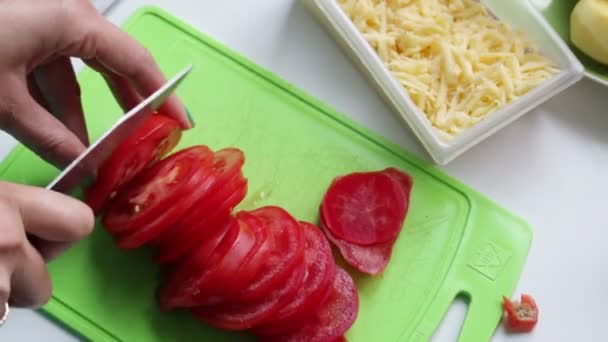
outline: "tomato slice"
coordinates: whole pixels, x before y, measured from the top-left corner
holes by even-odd
[[[245,231],[244,228],[251,230],[255,237],[255,244],[247,251],[242,245],[238,245],[238,239],[230,253],[226,254],[220,261],[201,277],[197,291],[192,302],[195,306],[215,305],[225,301],[233,296],[248,285],[264,264],[273,247],[272,238],[263,222],[247,212],[241,212],[237,214],[237,218],[242,230],[241,235]]]
[[[295,295],[293,300],[283,307],[275,314],[271,320],[254,328],[253,332],[258,335],[275,335],[297,327],[302,324],[311,316],[312,316],[330,293],[336,270],[336,266],[329,243],[319,228],[312,224],[307,222],[300,222],[300,225],[303,229],[306,240],[305,260],[307,267],[307,273],[305,278],[303,284]]]
[[[177,243],[191,237],[194,232],[194,228],[201,227],[200,222],[209,218],[210,215],[214,214],[216,210],[221,204],[209,201],[211,191],[216,189],[212,187],[208,193],[199,200],[194,207],[190,210],[167,232],[158,238],[154,243],[159,247],[171,247]],[[237,174],[234,180],[231,180],[228,184],[217,191],[222,194],[223,200],[228,198],[246,182],[242,176]],[[212,174],[211,177],[215,178],[217,175]],[[215,179],[212,181],[215,183]]]
[[[206,146],[195,146],[176,153],[160,161],[150,168],[145,170],[132,182],[119,193],[116,198],[108,207],[103,217],[104,228],[119,238],[121,247],[132,248],[140,246],[143,241],[147,241],[156,237],[182,216],[196,201],[205,190],[201,185],[205,179],[204,164],[210,164],[212,153]]]
[[[371,172],[358,172],[338,177],[332,183],[324,196],[320,210],[325,220],[324,225],[336,236],[346,241],[362,245],[370,245],[395,240],[401,230],[406,212],[406,204],[402,189],[392,177],[382,171],[373,171]]]
[[[203,222],[208,220],[212,220],[217,216],[226,211],[230,211],[240,203],[247,194],[248,186],[248,180],[244,178],[240,174],[211,196],[206,199],[204,215],[199,216],[199,220]]]
[[[156,238],[167,230],[180,218],[181,214],[185,212],[189,209],[205,190],[203,186],[193,187],[193,191],[187,192],[168,210],[164,213],[159,215],[156,219],[142,227],[138,230],[133,232],[129,232],[115,236],[117,245],[121,248],[126,249],[131,249],[140,247]],[[201,171],[194,174],[189,183],[195,183],[202,184],[205,180],[205,174]]]
[[[275,288],[259,300],[246,302],[237,300],[234,300],[214,306],[202,306],[191,309],[194,316],[200,320],[218,328],[233,330],[244,330],[249,329],[265,321],[273,316],[280,308],[284,306],[292,300],[300,287],[306,274],[306,265],[301,261],[280,286]]]
[[[229,216],[225,224],[220,226],[209,238],[205,240],[185,258],[181,259],[180,262],[174,265],[165,278],[164,283],[160,291],[159,298],[161,309],[168,310],[180,307],[190,307],[193,295],[198,291],[197,282],[201,275],[211,267],[219,262],[224,256],[230,252],[240,234],[241,227],[234,216]]]
[[[394,241],[387,242],[371,245],[367,245],[363,246],[345,241],[337,237],[328,229],[323,225],[324,219],[321,217],[322,226],[326,236],[338,249],[340,253],[346,262],[361,272],[369,274],[373,276],[377,275],[383,272],[387,266],[391,258]]]
[[[346,271],[338,267],[336,273],[332,286],[332,291],[326,300],[312,317],[304,324],[294,329],[268,338],[264,341],[330,341],[339,338],[350,329],[358,314],[359,300],[357,290],[353,280]]]
[[[387,267],[391,257],[393,246],[393,242],[388,242],[372,245],[363,246],[351,243],[340,239],[332,235],[330,231],[325,230],[326,235],[331,242],[338,248],[341,254],[347,262],[361,272],[375,276],[381,274]]]
[[[190,211],[186,214],[169,230],[153,243],[162,250],[171,250],[176,251],[175,247],[189,240],[198,228],[204,228],[201,222],[204,218],[208,218],[218,204],[214,202],[210,203],[210,198],[223,197],[222,200],[226,199],[235,191],[240,182],[244,179],[240,170],[244,162],[244,154],[240,150],[232,148],[226,148],[215,153],[212,167],[211,168],[211,176],[212,183],[207,192]],[[173,260],[178,256],[172,255],[166,257],[161,255],[156,260],[165,263]]]
[[[239,183],[235,185],[232,194],[228,197],[221,203],[217,205],[213,205],[213,207],[216,207],[215,210],[211,211],[208,216],[202,218],[201,222],[203,224],[214,221],[223,215],[227,212],[231,212],[242,200],[246,195],[248,189],[248,185],[247,180],[241,179]]]
[[[399,185],[405,197],[407,202],[406,206],[409,207],[409,202],[410,196],[413,186],[413,178],[408,174],[396,168],[390,167],[383,170],[382,172],[388,175],[396,181]]]
[[[522,294],[520,303],[515,302],[506,297],[503,297],[503,306],[506,313],[507,325],[509,330],[519,332],[529,332],[533,330],[537,324],[539,311],[535,301],[529,294]]]
[[[202,305],[209,305],[224,298],[237,291],[234,284],[229,283],[233,276],[239,269],[253,249],[256,244],[256,239],[262,230],[254,231],[250,225],[241,220],[237,220],[239,227],[239,235],[229,251],[216,263],[212,265],[202,273],[194,281],[196,285],[192,285],[197,289],[191,294],[187,304],[181,307],[192,307]]]
[[[328,222],[331,222],[324,216],[330,211],[326,210],[321,210],[321,224],[327,237],[338,249],[345,260],[351,265],[360,271],[372,275],[377,275],[383,272],[390,260],[395,239],[383,242],[363,245],[351,242],[335,234],[328,226]],[[381,171],[375,171],[379,174],[384,174],[390,177],[400,193],[403,204],[402,211],[403,219],[400,219],[401,225],[408,211],[411,191],[413,186],[413,181],[412,177],[402,171],[395,168],[388,168]]]
[[[229,215],[234,207],[246,196],[247,190],[247,181],[241,177],[240,183],[233,185],[233,192],[223,203],[216,205],[210,205],[209,209],[216,206],[214,213],[200,218],[200,221],[193,223],[189,226],[177,223],[184,228],[179,232],[173,228],[164,234],[167,236],[160,246],[160,252],[155,258],[156,261],[162,264],[173,262],[177,260],[188,252],[198,244],[207,235],[209,228],[213,227],[213,223]],[[202,212],[206,212],[208,208],[199,208],[205,203],[201,202],[194,210],[199,210]],[[178,243],[174,237],[167,235],[173,232],[179,235],[181,239]]]
[[[392,178],[396,182],[400,189],[404,200],[404,217],[406,216],[409,210],[409,206],[411,194],[413,187],[413,178],[408,174],[396,168],[390,167],[383,170],[382,172],[386,174]]]
[[[98,170],[95,183],[84,191],[85,201],[97,215],[102,210],[108,199],[113,198],[121,186],[127,183],[144,168],[160,159],[177,145],[181,137],[181,131],[179,123],[173,119],[161,114],[154,114],[149,117],[132,135],[119,145]]]
[[[202,240],[190,257],[182,263],[178,265],[181,274],[188,274],[193,273],[208,267],[213,255],[215,257],[214,262],[219,261],[219,258],[223,257],[223,253],[218,252],[219,254],[214,255],[218,247],[225,240],[224,246],[229,247],[230,243],[234,241],[239,233],[239,226],[238,222],[234,216],[228,215],[227,217],[212,226],[211,225],[210,233],[205,240]]]
[[[286,211],[280,207],[272,206],[265,206],[249,212],[263,221],[270,233],[274,238],[274,250],[268,258],[266,263],[250,285],[237,296],[238,300],[247,301],[259,299],[265,297],[267,293],[281,287],[287,278],[291,275],[293,270],[296,266],[304,264],[304,259],[305,242],[303,232],[297,221]]]
[[[274,237],[268,229],[264,222],[248,212],[242,211],[237,214],[237,218],[247,223],[252,227],[255,227],[256,235],[256,244],[239,269],[236,273],[232,275],[233,279],[230,281],[239,292],[249,286],[255,277],[264,266],[275,247]]]

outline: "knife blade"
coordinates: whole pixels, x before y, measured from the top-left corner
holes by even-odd
[[[175,90],[192,69],[192,65],[189,65],[181,71],[164,85],[116,121],[96,142],[92,144],[60,173],[45,189],[52,190],[67,194],[72,191],[88,177],[94,175],[99,166],[106,160],[119,145],[133,133],[135,129],[141,125],[152,113],[156,111]]]

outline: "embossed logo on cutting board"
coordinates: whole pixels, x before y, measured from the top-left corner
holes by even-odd
[[[495,280],[508,261],[511,256],[510,252],[502,248],[491,242],[487,242],[484,246],[479,249],[469,262],[467,265],[484,276],[493,281]]]

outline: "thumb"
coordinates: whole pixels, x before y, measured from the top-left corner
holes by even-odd
[[[0,127],[44,159],[59,168],[65,167],[79,155],[85,148],[84,144],[72,132],[30,96],[25,81],[14,82],[9,81],[5,89],[12,89],[6,98],[0,98]]]

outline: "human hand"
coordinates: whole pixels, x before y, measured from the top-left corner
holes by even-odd
[[[88,143],[88,139],[80,97],[80,90],[69,57],[77,57],[102,74],[116,99],[126,112],[163,85],[166,80],[149,52],[135,40],[103,18],[87,0],[0,0],[0,22],[2,26],[0,32],[0,127],[19,140],[43,158],[60,168],[67,165],[80,154]],[[175,117],[185,129],[192,127],[184,109],[176,97],[172,95],[161,109],[165,114]]]
[[[93,213],[89,207],[77,200],[59,193],[35,187],[0,182],[0,243],[0,316],[1,318],[4,303],[8,302],[11,306],[24,307],[37,307],[47,302],[51,295],[52,284],[45,263],[50,260],[87,235],[92,231],[94,223]]]

